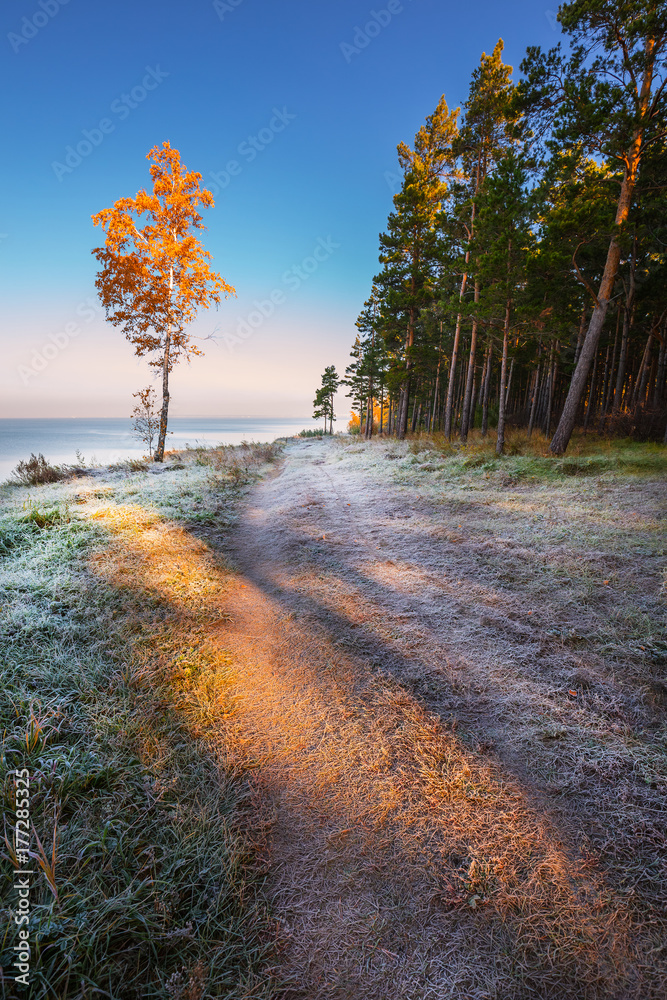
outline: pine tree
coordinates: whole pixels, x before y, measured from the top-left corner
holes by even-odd
[[[458,299],[463,302],[467,287],[471,245],[475,232],[477,201],[488,173],[511,145],[516,114],[512,102],[514,88],[511,81],[512,67],[502,63],[504,44],[501,38],[490,55],[482,54],[480,64],[473,73],[468,98],[464,106],[464,119],[454,148],[460,157],[463,181],[456,187],[460,204],[458,210],[464,232],[465,253]],[[477,344],[478,323],[473,316],[469,357],[462,409],[460,433],[462,442],[467,437]],[[454,383],[456,374],[462,318],[460,310],[457,315],[450,369],[445,417],[445,435],[451,438]],[[474,286],[475,301],[479,300],[480,289],[478,280]]]
[[[499,389],[499,411],[496,452],[499,456],[504,451],[505,419],[508,390],[508,359],[510,334],[524,318],[521,307],[525,298],[525,274],[534,240],[531,213],[531,199],[527,192],[528,172],[525,157],[511,149],[499,162],[495,173],[489,177],[479,200],[479,215],[476,235],[472,245],[473,256],[477,261],[475,277],[482,289],[474,309],[477,320],[491,330],[501,327],[503,335]]]
[[[398,437],[404,437],[407,431],[413,354],[420,312],[434,301],[436,277],[442,251],[437,223],[448,188],[443,178],[453,169],[452,145],[457,135],[457,111],[449,111],[443,96],[434,113],[416,135],[414,149],[401,142],[398,147],[399,162],[404,172],[401,190],[394,198],[395,211],[389,216],[387,232],[380,236],[380,261],[384,268],[374,280],[383,299],[386,330],[388,314],[393,316],[395,330],[404,339],[401,363],[403,371],[400,392],[398,420]]]
[[[617,200],[614,224],[592,314],[556,432],[551,443],[551,453],[562,454],[568,446],[597,349],[621,261],[624,230],[630,214],[642,160],[662,136],[660,127],[665,117],[665,51],[667,47],[667,7],[652,0],[574,0],[561,6],[557,19],[572,38],[574,47],[568,59],[563,56],[559,47],[545,54],[536,48],[530,49],[522,68],[527,75],[520,94],[535,128],[542,131],[551,130],[551,145],[578,142],[604,160],[620,163],[623,173]]]
[[[336,418],[334,406],[334,399],[341,382],[334,365],[326,367],[322,377],[322,384],[317,390],[313,403],[314,409],[313,418],[317,420],[324,419],[324,432],[327,433],[327,421],[329,421],[329,433],[333,435],[333,423]]]

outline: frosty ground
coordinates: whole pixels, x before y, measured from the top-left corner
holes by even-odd
[[[121,471],[28,491],[33,505],[68,511],[58,532],[74,522],[96,528],[87,545],[83,602],[102,587],[113,623],[107,639],[109,686],[121,671],[133,713],[166,713],[227,788],[231,815],[226,836],[236,838],[244,906],[234,914],[255,951],[234,957],[239,974],[224,981],[196,939],[204,922],[193,902],[188,944],[177,965],[153,973],[156,997],[388,998],[662,997],[667,986],[664,900],[667,709],[664,583],[665,458],[659,446],[605,447],[558,461],[527,453],[495,461],[483,447],[457,451],[430,440],[366,442],[343,437],[288,441],[282,455],[250,488],[227,453],[189,453],[162,473]],[[178,747],[138,727],[139,759],[152,780],[182,782]],[[162,793],[169,820],[188,811],[187,795]],[[16,520],[27,491],[13,489],[5,495],[6,518]],[[160,934],[182,932],[185,913],[166,912]],[[15,577],[5,585],[16,628],[21,614]],[[213,826],[213,811],[200,810],[203,827]],[[61,843],[65,867],[69,832],[65,825]]]

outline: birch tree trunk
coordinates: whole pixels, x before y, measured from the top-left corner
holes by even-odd
[[[162,370],[162,404],[158,440],[153,462],[163,463],[168,420],[169,398],[169,378],[172,323],[168,324],[165,340]],[[173,267],[170,271],[169,293],[170,303],[173,289]]]

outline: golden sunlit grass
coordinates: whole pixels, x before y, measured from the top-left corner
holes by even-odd
[[[430,984],[440,982],[443,991],[451,986],[451,949],[442,948],[443,936],[463,939],[454,957],[467,969],[457,974],[458,989],[472,991],[534,978],[546,996],[612,996],[630,966],[631,920],[621,912],[597,871],[585,871],[584,860],[572,846],[567,847],[517,784],[502,777],[501,771],[464,747],[456,735],[422,707],[416,699],[388,677],[374,681],[360,677],[357,665],[323,637],[269,609],[261,595],[249,595],[255,627],[270,645],[255,644],[235,689],[244,731],[256,761],[257,779],[268,795],[278,795],[291,843],[282,843],[286,833],[278,830],[278,858],[290,879],[278,878],[275,901],[288,920],[298,919],[301,935],[286,934],[291,970],[308,970],[309,996],[336,996],[317,980],[318,973],[331,983],[332,969],[360,995],[381,997],[387,982],[383,953],[394,954],[396,937],[403,940],[402,966],[394,971],[395,996],[422,996],[413,980],[416,966],[428,964]],[[385,906],[392,901],[381,928],[363,923],[371,901],[379,898]],[[277,665],[270,652],[288,643],[290,656]],[[381,964],[366,961],[373,947],[380,947]]]
[[[229,656],[205,643],[206,627],[215,625],[205,607],[226,576],[200,543],[175,526],[173,544],[154,503],[163,493],[147,491],[146,507],[121,502],[132,483],[116,473],[108,485],[92,479],[31,492],[28,503],[15,489],[5,491],[0,533],[3,653],[3,765],[30,768],[35,845],[44,876],[34,884],[32,938],[35,994],[59,1000],[97,995],[198,1000],[210,995],[239,998],[269,996],[270,979],[259,971],[272,931],[257,901],[254,851],[239,827],[248,791],[243,779],[211,742],[229,715]],[[13,809],[13,781],[6,773],[3,787],[8,817]],[[151,553],[154,575],[145,587],[139,571]],[[3,907],[12,906],[9,871],[4,870]],[[241,496],[231,483],[224,496],[231,512]],[[137,481],[149,487],[158,481],[145,475]],[[8,952],[1,957],[7,970],[12,962]]]

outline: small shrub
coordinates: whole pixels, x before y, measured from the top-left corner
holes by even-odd
[[[72,474],[72,470],[66,466],[59,466],[51,465],[40,452],[37,456],[33,453],[27,461],[20,461],[12,473],[13,480],[20,485],[29,486],[34,486],[58,482],[67,478]]]
[[[325,432],[322,430],[305,429],[301,431],[297,436],[303,438],[322,438]]]

